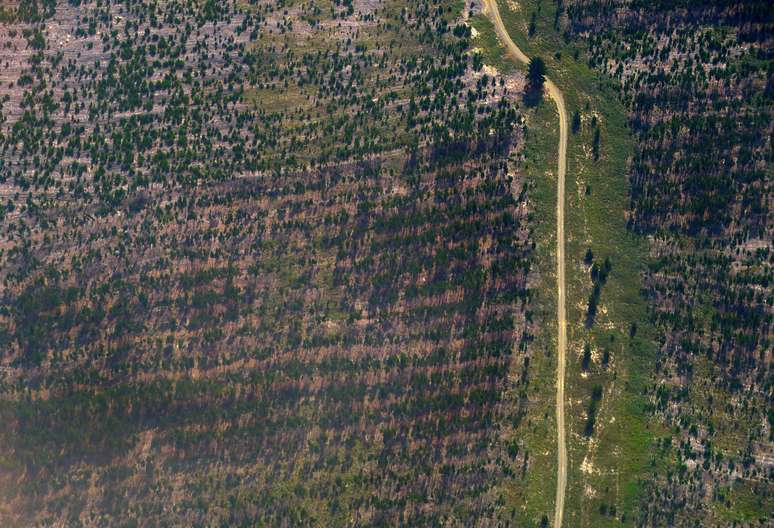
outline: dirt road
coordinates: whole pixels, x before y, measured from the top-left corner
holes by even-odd
[[[556,219],[557,245],[556,249],[557,283],[558,296],[557,303],[557,329],[558,335],[557,348],[556,396],[557,450],[557,482],[553,528],[558,528],[562,526],[567,475],[567,457],[564,412],[565,369],[567,340],[567,330],[565,300],[565,238],[564,227],[566,163],[568,134],[568,118],[562,93],[550,79],[546,79],[545,86],[549,95],[555,102],[559,113],[560,127],[558,157]],[[530,60],[516,45],[510,37],[501,19],[496,0],[484,0],[485,9],[493,23],[499,37],[510,53],[517,61],[527,64]]]

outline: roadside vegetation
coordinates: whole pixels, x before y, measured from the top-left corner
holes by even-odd
[[[646,409],[645,391],[656,348],[655,332],[649,322],[646,303],[640,294],[647,255],[643,239],[627,231],[624,212],[628,204],[627,159],[634,147],[626,125],[624,107],[618,102],[609,80],[585,64],[586,47],[565,41],[554,25],[554,4],[533,2],[500,3],[500,13],[514,40],[534,61],[541,58],[549,75],[564,93],[571,120],[571,134],[568,155],[567,192],[568,355],[567,404],[569,467],[566,521],[568,526],[635,525],[644,493],[642,483],[662,459],[651,459],[657,430]],[[535,370],[548,380],[533,397],[525,423],[553,423],[555,325],[550,324],[554,313],[554,260],[555,154],[558,129],[557,114],[545,100],[527,114],[525,163],[521,169],[536,192],[531,193],[537,237],[536,265],[542,278],[539,310],[542,323],[536,342],[544,341],[545,365],[537,364]],[[555,442],[550,434],[532,435],[517,427],[529,452],[540,451],[542,456],[525,471],[536,474],[513,484],[512,507],[524,513],[524,523],[538,526],[553,510],[553,488],[534,484],[554,481]],[[496,60],[498,52],[496,48],[487,53]],[[482,35],[488,26],[481,24]]]

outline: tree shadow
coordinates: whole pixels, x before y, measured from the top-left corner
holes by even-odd
[[[541,85],[539,88],[529,84],[526,87],[523,97],[523,101],[525,106],[529,108],[535,108],[542,102],[543,98],[543,88]]]

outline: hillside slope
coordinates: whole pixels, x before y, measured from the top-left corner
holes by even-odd
[[[25,9],[5,12],[0,29],[3,92],[0,179],[0,335],[2,368],[0,390],[0,525],[244,525],[259,521],[271,525],[487,525],[497,517],[498,483],[521,455],[498,441],[498,424],[515,412],[505,394],[512,363],[521,364],[528,343],[526,306],[530,254],[525,187],[508,169],[520,150],[520,114],[506,94],[521,87],[483,68],[457,1],[321,1],[159,2],[66,0],[19,4]]]

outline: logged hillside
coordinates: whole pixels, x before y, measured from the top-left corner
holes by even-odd
[[[507,95],[520,89],[517,75],[508,81],[481,67],[460,2],[437,0],[241,0],[236,2],[129,0],[22,1],[4,7],[0,27],[0,278],[0,521],[5,525],[247,525],[259,519],[267,525],[485,525],[498,514],[497,482],[523,461],[517,449],[500,446],[498,424],[519,410],[504,397],[511,364],[528,365],[530,245],[526,188],[510,169],[520,149],[521,116]]]
[[[675,471],[654,477],[640,523],[649,526],[696,526],[760,525],[774,508],[774,398],[772,382],[772,351],[774,347],[774,224],[772,175],[774,114],[774,19],[768,2],[647,2],[576,0],[555,5],[557,24],[563,24],[566,38],[584,40],[589,46],[589,64],[611,75],[627,108],[636,146],[628,169],[632,195],[628,220],[630,230],[649,236],[651,255],[644,287],[662,341],[651,393],[652,410],[673,432],[659,440],[661,451],[674,460]]]

